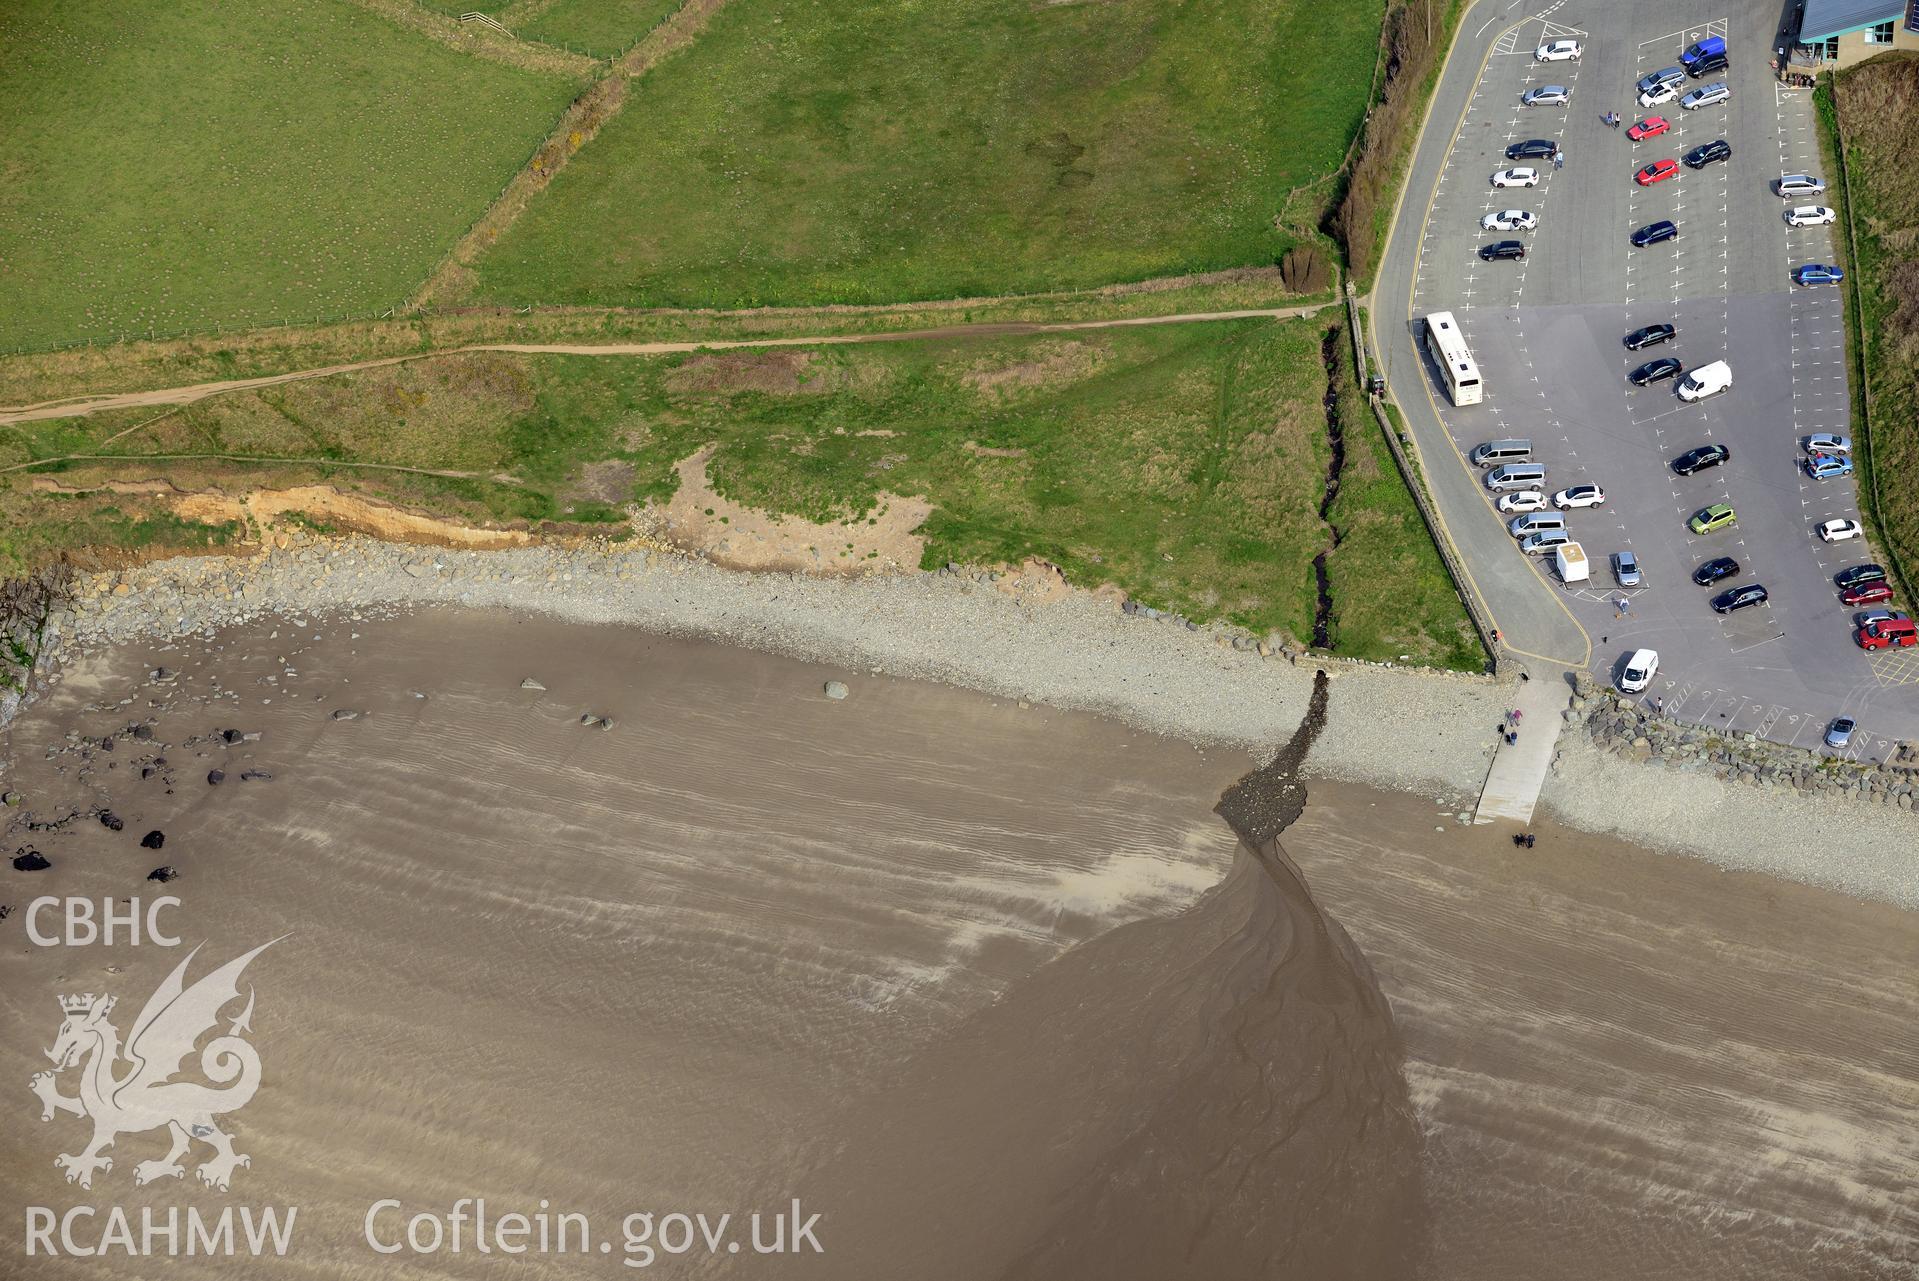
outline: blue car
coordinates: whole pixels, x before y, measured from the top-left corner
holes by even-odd
[[[1823,480],[1847,476],[1853,474],[1853,465],[1849,458],[1819,453],[1808,458],[1805,464],[1807,474],[1814,479]]]
[[[1676,224],[1670,220],[1660,220],[1639,229],[1631,234],[1631,242],[1634,247],[1644,247],[1677,238],[1678,232]],[[1801,272],[1808,269],[1801,267]]]
[[[1845,279],[1842,271],[1838,266],[1813,263],[1800,266],[1793,273],[1794,282],[1800,286],[1808,286],[1825,283],[1837,283]]]

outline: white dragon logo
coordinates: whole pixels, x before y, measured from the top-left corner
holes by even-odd
[[[94,1172],[112,1170],[112,1159],[101,1154],[119,1135],[166,1127],[173,1145],[163,1159],[142,1161],[135,1168],[135,1185],[185,1174],[181,1161],[196,1138],[213,1148],[216,1154],[196,1169],[200,1181],[225,1192],[237,1167],[250,1165],[250,1157],[234,1152],[231,1137],[214,1126],[213,1117],[237,1111],[252,1099],[260,1082],[260,1056],[241,1034],[249,1031],[255,1001],[249,987],[246,1006],[224,1035],[214,1037],[200,1053],[201,1071],[221,1088],[172,1079],[203,1034],[217,1026],[221,1009],[239,997],[238,979],[245,966],[278,938],[238,957],[186,987],[183,978],[199,947],[195,947],[150,996],[130,1029],[123,1054],[117,1029],[107,1019],[117,998],[90,993],[60,998],[65,1019],[48,1056],[57,1067],[34,1075],[29,1086],[43,1103],[42,1122],[61,1111],[93,1119],[93,1138],[82,1152],[54,1158],[69,1182],[90,1189]],[[78,1096],[57,1093],[56,1075],[83,1062]],[[123,1057],[129,1067],[116,1072]]]

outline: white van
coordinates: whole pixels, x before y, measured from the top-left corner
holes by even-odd
[[[1515,537],[1522,537],[1528,534],[1550,530],[1563,530],[1566,526],[1564,514],[1556,511],[1541,511],[1517,516],[1508,523],[1509,532]]]
[[[1682,400],[1697,401],[1729,389],[1732,384],[1729,364],[1722,360],[1695,367],[1677,382],[1677,393]]]
[[[1537,463],[1511,463],[1495,467],[1486,474],[1486,484],[1489,489],[1498,492],[1529,488],[1543,484],[1547,468]]]
[[[1554,550],[1555,567],[1562,582],[1568,584],[1587,581],[1590,576],[1588,560],[1580,544],[1572,542]]]
[[[1658,670],[1659,657],[1657,651],[1642,648],[1635,651],[1624,661],[1619,679],[1619,689],[1625,693],[1635,693],[1643,691],[1650,685]]]

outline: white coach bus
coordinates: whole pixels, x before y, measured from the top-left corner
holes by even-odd
[[[1430,313],[1425,320],[1425,332],[1427,349],[1444,374],[1452,402],[1456,407],[1479,403],[1483,398],[1483,388],[1477,365],[1465,343],[1452,312]]]

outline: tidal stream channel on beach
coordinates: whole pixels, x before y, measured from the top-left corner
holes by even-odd
[[[1898,909],[1544,826],[1531,852],[1417,798],[1311,778],[1311,739],[1328,686],[1276,761],[1154,737],[1101,718],[686,639],[495,612],[436,609],[359,618],[280,618],[201,637],[87,654],[6,729],[8,856],[32,847],[50,867],[0,870],[0,1083],[0,1276],[571,1277],[630,1273],[641,1257],[666,1275],[868,1278],[1912,1278],[1919,1253],[1919,919]],[[190,981],[267,942],[223,1011],[259,1055],[258,1094],[218,1123],[246,1157],[224,1192],[195,1177],[214,1151],[196,1142],[179,1177],[135,1178],[167,1155],[166,1130],[127,1126],[82,1190],[54,1160],[87,1146],[88,1123],[33,1096],[73,994],[110,993],[119,1035],[194,944]],[[298,1207],[290,1248],[270,1259],[29,1256],[31,1209]],[[587,1254],[477,1252],[376,1252],[367,1235],[392,1244],[415,1213],[447,1218],[461,1198],[485,1199],[488,1216],[578,1213],[592,1226]],[[183,945],[38,946],[25,907],[38,896],[147,901],[179,897],[161,922]],[[635,1213],[734,1216],[726,1238],[676,1252],[622,1230]],[[746,1219],[798,1200],[822,1251],[756,1254]],[[72,1097],[88,1064],[53,1078]]]

